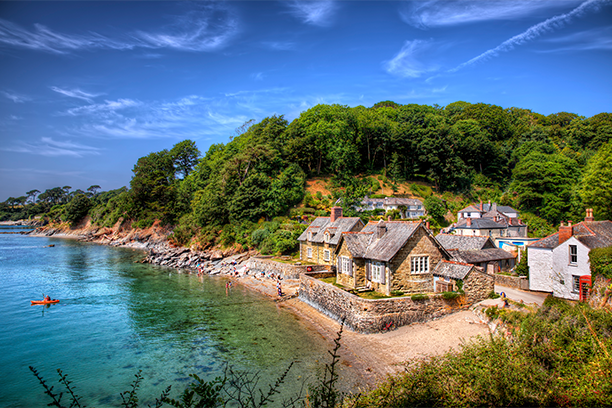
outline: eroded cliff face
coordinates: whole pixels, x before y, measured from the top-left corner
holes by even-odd
[[[195,245],[190,248],[173,246],[167,239],[173,230],[161,226],[158,220],[150,227],[145,229],[133,228],[131,221],[120,219],[112,228],[93,225],[90,217],[86,217],[77,225],[71,228],[67,223],[57,224],[51,224],[40,227],[31,232],[31,236],[59,237],[75,239],[106,245],[141,249],[148,252],[141,262],[154,264],[192,271],[200,271],[204,273],[215,273],[218,269],[217,264],[229,257],[249,257],[257,252],[246,252],[241,248],[234,247],[228,248],[213,248],[206,250],[199,250]]]

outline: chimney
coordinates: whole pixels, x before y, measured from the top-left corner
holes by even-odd
[[[466,220],[467,222],[467,227],[471,227],[472,223],[472,219],[468,217]]]
[[[563,225],[563,223],[562,222],[559,228],[559,244],[561,244],[571,238],[573,233],[573,229],[570,221],[569,220],[568,225]]]
[[[593,213],[593,209],[592,208],[588,208],[587,210],[586,208],[586,216],[584,220],[586,222],[590,222],[594,221]]]
[[[479,209],[482,214],[483,211],[483,203],[481,199],[480,201],[480,205]]]
[[[338,219],[342,217],[342,207],[332,207],[331,210],[330,222],[332,223],[336,221]]]
[[[384,221],[380,220],[377,225],[377,239],[380,239],[386,232],[386,223],[385,225]]]
[[[497,203],[494,202],[493,204],[492,211],[497,211]]]
[[[426,221],[426,228],[429,229],[430,229],[430,222],[428,221]]]

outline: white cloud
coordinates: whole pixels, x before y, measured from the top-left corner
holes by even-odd
[[[407,23],[416,27],[422,28],[457,25],[484,21],[514,19],[532,15],[552,9],[556,9],[570,6],[581,2],[577,0],[567,0],[563,1],[553,0],[532,0],[528,1],[506,0],[459,0],[455,1],[441,0],[434,0],[430,1],[413,1],[406,3],[400,11],[401,18]]]
[[[99,94],[93,94],[77,89],[68,90],[66,89],[62,89],[58,87],[52,86],[51,89],[52,90],[65,96],[66,96],[86,101],[92,103],[94,98],[101,95]]]
[[[421,62],[424,53],[428,52],[432,48],[433,42],[431,41],[419,40],[413,40],[411,41],[407,41],[395,57],[389,61],[384,62],[384,67],[387,72],[394,75],[402,77],[415,78],[420,76],[426,73],[435,71],[437,68],[431,65],[427,66]]]
[[[100,149],[69,141],[57,141],[48,137],[42,137],[39,143],[33,143],[21,142],[11,147],[2,147],[0,150],[12,152],[54,157],[66,156],[80,158],[87,155],[100,155]]]
[[[261,72],[256,72],[258,73],[253,73],[249,76],[253,79],[257,81],[260,81],[264,79],[264,74]]]
[[[184,51],[212,51],[225,47],[238,31],[238,23],[236,18],[224,3],[211,2],[206,4],[198,3],[192,3],[195,8],[179,18],[171,25],[157,32],[139,30],[120,38],[112,38],[93,32],[86,34],[69,34],[57,32],[39,24],[34,24],[34,30],[29,30],[9,21],[0,19],[0,44],[7,46],[61,54],[82,50],[108,49],[115,50],[130,50],[138,48],[149,49],[172,49]],[[155,54],[145,54],[150,56]]]
[[[268,41],[266,42],[262,42],[262,45],[266,48],[277,51],[289,51],[294,49],[295,47],[295,43],[291,42],[273,41]]]
[[[90,115],[97,112],[108,112],[112,113],[119,110],[136,107],[140,105],[140,102],[129,99],[119,99],[116,101],[110,101],[106,100],[104,103],[88,105],[76,108],[69,109],[66,113],[73,116],[82,115]]]
[[[16,103],[22,103],[32,100],[29,97],[11,92],[5,91],[1,91],[2,94],[7,98],[11,100]]]
[[[548,19],[531,27],[522,33],[515,36],[505,41],[497,47],[490,49],[450,70],[447,72],[455,72],[465,67],[472,65],[476,63],[485,61],[497,56],[501,53],[510,51],[516,47],[534,39],[546,33],[563,26],[570,22],[574,18],[579,17],[588,11],[597,9],[605,0],[587,0],[571,11]]]
[[[578,51],[601,50],[612,50],[612,27],[601,27],[574,33],[564,36],[545,40],[545,42],[558,46],[555,48],[538,51],[540,52],[555,52]]]
[[[315,1],[301,1],[296,0],[283,3],[291,10],[289,12],[306,24],[318,26],[330,26],[333,15],[337,8],[337,4],[333,0]]]

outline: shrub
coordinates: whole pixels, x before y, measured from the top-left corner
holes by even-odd
[[[442,292],[442,295],[445,300],[453,300],[461,296],[461,294],[456,292]]]
[[[415,294],[411,296],[411,299],[414,301],[422,301],[427,300],[430,298],[425,294]]]
[[[392,296],[403,296],[404,294],[404,292],[400,290],[394,290],[390,292]]]
[[[591,273],[593,277],[600,275],[604,276],[605,278],[612,279],[612,246],[608,247],[592,249],[589,253],[589,257]]]
[[[491,299],[495,299],[500,298],[500,295],[498,294],[493,290],[488,294],[487,298]]]

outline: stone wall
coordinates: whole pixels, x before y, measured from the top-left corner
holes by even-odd
[[[496,274],[494,276],[496,286],[497,285],[524,290],[529,290],[529,279],[526,277],[512,276]]]
[[[269,257],[253,257],[248,261],[247,265],[250,271],[257,273],[265,272],[266,274],[271,273],[282,276],[285,279],[299,279],[301,274],[308,272],[308,268],[310,268],[312,272],[329,270],[329,266],[323,265],[299,265],[289,264],[271,260]]]
[[[383,299],[363,299],[317,279],[310,272],[300,275],[299,299],[315,308],[326,315],[338,321],[344,320],[345,325],[352,330],[361,333],[372,333],[381,331],[391,323],[396,327],[438,318],[466,307],[464,296],[448,301],[443,299],[442,295],[430,295],[428,300],[413,301],[409,296],[397,298]]]
[[[493,276],[486,273],[475,268],[464,280],[463,288],[467,301],[471,303],[482,301],[487,298],[491,291],[494,291],[495,280]]]

